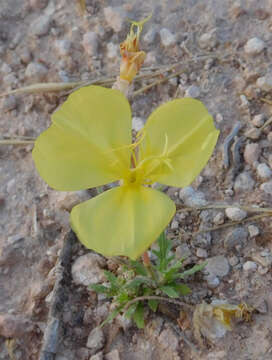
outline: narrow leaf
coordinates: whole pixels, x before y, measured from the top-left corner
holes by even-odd
[[[137,307],[138,303],[137,301],[136,303],[132,304],[129,308],[125,313],[126,314],[124,314],[126,318],[130,319],[131,317],[134,313]]]
[[[203,270],[203,269],[207,264],[207,262],[205,262],[203,263],[194,265],[191,269],[187,270],[180,274],[178,274],[178,278],[183,279],[187,276],[192,275],[197,272]]]
[[[105,286],[97,284],[92,284],[88,287],[92,290],[98,293],[108,294],[110,289]]]
[[[177,298],[179,297],[179,293],[174,289],[174,287],[168,285],[160,287],[160,290],[163,292],[171,298]]]
[[[137,261],[135,261],[131,260],[130,263],[131,267],[135,270],[136,273],[143,276],[148,276],[147,271],[144,265]]]
[[[148,300],[148,305],[150,309],[154,312],[158,311],[157,310],[157,309],[159,302],[156,300]]]
[[[144,308],[143,304],[139,302],[135,311],[133,315],[133,319],[135,322],[138,328],[140,329],[144,328]]]
[[[126,288],[130,289],[137,288],[141,285],[144,284],[150,285],[152,282],[152,280],[148,278],[144,277],[136,277],[126,285]]]
[[[171,284],[176,291],[180,293],[180,295],[184,296],[189,294],[190,292],[191,294],[191,290],[187,285],[183,284]]]

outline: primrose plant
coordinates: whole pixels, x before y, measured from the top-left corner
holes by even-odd
[[[98,293],[102,293],[112,300],[113,310],[101,325],[102,326],[106,323],[112,321],[119,313],[123,313],[125,317],[132,318],[139,328],[144,328],[144,310],[143,301],[146,300],[149,308],[155,313],[160,300],[164,300],[161,296],[163,295],[172,298],[177,298],[189,294],[191,291],[189,287],[182,282],[184,279],[198,271],[203,269],[206,263],[198,264],[187,270],[182,269],[185,258],[176,260],[171,250],[172,245],[163,232],[158,239],[158,250],[152,250],[153,254],[155,258],[154,263],[150,261],[145,267],[141,262],[131,260],[125,265],[117,276],[108,271],[104,271],[107,281],[106,285],[94,284],[89,287]]]
[[[189,185],[201,171],[213,152],[219,133],[214,126],[212,117],[200,101],[190,98],[176,99],[163,104],[153,111],[142,130],[137,133],[136,140],[132,143],[132,121],[130,105],[125,95],[130,84],[142,65],[146,54],[139,47],[139,37],[145,20],[139,23],[133,22],[126,40],[120,44],[121,60],[120,73],[113,90],[97,86],[88,86],[75,90],[52,116],[52,125],[37,138],[33,151],[33,158],[39,174],[53,189],[65,191],[75,191],[97,187],[118,181],[120,185],[112,188],[85,202],[74,207],[71,212],[70,223],[78,238],[85,246],[107,257],[116,256],[128,256],[133,262],[145,253],[143,258],[148,270],[155,276],[147,278],[144,272],[139,272],[139,261],[132,271],[133,283],[115,278],[107,272],[111,287],[107,291],[107,295],[118,296],[114,293],[117,280],[122,282],[117,287],[124,290],[127,295],[122,294],[124,301],[119,299],[119,307],[131,299],[131,288],[137,297],[148,293],[164,293],[169,296],[187,291],[184,285],[174,284],[172,274],[181,278],[179,271],[182,264],[170,263],[165,252],[157,254],[157,262],[154,269],[146,255],[146,251],[165,229],[175,213],[175,203],[162,192],[150,187],[155,183],[177,187],[183,187]],[[141,305],[133,304],[134,308],[141,309]],[[166,245],[166,241],[158,244]]]

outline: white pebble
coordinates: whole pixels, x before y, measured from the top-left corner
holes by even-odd
[[[225,210],[226,215],[230,220],[235,221],[240,221],[246,218],[247,214],[245,211],[239,208],[234,207],[230,207]]]
[[[196,255],[197,257],[202,258],[207,258],[208,256],[207,252],[206,250],[201,248],[197,248]]]
[[[133,129],[138,132],[139,131],[144,127],[144,122],[142,118],[138,117],[133,117],[132,120],[132,129]]]
[[[162,28],[160,31],[160,34],[162,45],[166,47],[170,46],[175,44],[176,40],[176,39],[175,35],[170,32],[171,31],[166,28]]]
[[[224,223],[224,214],[221,212],[219,212],[219,213],[215,215],[213,219],[213,223],[216,225],[219,225]]]
[[[260,232],[258,227],[254,225],[250,225],[248,226],[248,230],[250,237],[251,238],[252,238],[259,235]]]
[[[171,229],[174,230],[178,229],[179,228],[179,224],[177,220],[174,219],[171,224]]]
[[[256,37],[254,37],[247,41],[247,42],[244,48],[246,54],[251,55],[255,55],[259,54],[263,51],[265,47],[265,42],[260,39]]]
[[[243,270],[246,271],[256,271],[257,267],[257,264],[255,262],[251,261],[246,261],[243,265]]]
[[[260,189],[264,191],[266,193],[270,195],[272,195],[272,180],[271,180],[267,182],[266,182],[262,184],[261,183]]]
[[[262,179],[267,179],[271,178],[272,174],[272,172],[270,168],[264,163],[260,163],[257,167],[257,172],[258,176]]]
[[[39,63],[33,62],[32,62],[28,64],[28,65],[25,72],[25,76],[31,79],[32,80],[39,81],[44,79],[48,72],[48,69],[43,65]]]
[[[211,49],[215,47],[217,43],[216,34],[215,29],[213,29],[213,30],[207,33],[202,34],[199,39],[199,44],[200,48],[205,49]]]
[[[256,84],[261,90],[266,91],[270,91],[272,88],[272,73],[269,73],[262,77],[260,77],[258,78]]]
[[[261,127],[264,124],[265,118],[264,114],[258,114],[257,116],[256,114],[252,120],[253,125],[257,127]]]

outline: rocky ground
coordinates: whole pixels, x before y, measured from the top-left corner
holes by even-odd
[[[269,124],[272,110],[272,0],[219,1],[175,0],[159,1],[87,0],[87,13],[82,17],[76,1],[30,0],[10,0],[0,3],[0,93],[38,82],[65,82],[116,76],[119,65],[119,43],[124,40],[129,27],[126,18],[140,19],[153,11],[152,19],[145,26],[142,38],[142,47],[147,53],[145,68],[160,67],[180,62],[181,74],[131,99],[135,127],[141,126],[152,110],[162,103],[175,97],[191,96],[203,101],[213,116],[221,133],[217,147],[207,166],[191,187],[179,190],[171,188],[165,190],[176,202],[178,210],[168,232],[174,243],[176,258],[188,254],[187,265],[209,260],[206,269],[188,282],[194,293],[185,300],[193,304],[221,299],[236,304],[244,301],[258,309],[250,323],[240,323],[223,338],[217,338],[206,346],[199,357],[175,329],[175,325],[165,314],[147,315],[146,328],[140,331],[120,317],[112,327],[101,330],[96,326],[107,316],[110,304],[87,289],[88,282],[102,280],[102,269],[113,266],[109,261],[85,250],[79,243],[73,246],[72,277],[62,311],[64,330],[58,347],[56,360],[89,359],[93,360],[180,359],[204,359],[268,360],[272,358],[272,321],[271,269],[272,264],[271,222],[269,217],[248,219],[255,214],[251,207],[272,207],[272,128]],[[91,192],[63,193],[51,190],[36,173],[31,155],[32,144],[24,145],[0,145],[0,359],[37,359],[47,324],[50,305],[57,272],[55,266],[63,244],[63,239],[69,230],[69,212],[75,204],[95,194]],[[50,125],[50,115],[65,98],[65,93],[56,93],[12,95],[0,99],[0,139],[16,138],[25,139],[36,137]],[[212,203],[212,209],[184,211],[184,206],[200,207]],[[186,336],[199,347],[192,335],[192,328],[185,331]],[[135,83],[136,90],[155,79]],[[213,230],[232,221],[237,221],[237,225]],[[229,204],[226,209],[215,207],[219,203]],[[240,209],[241,204],[248,208]]]

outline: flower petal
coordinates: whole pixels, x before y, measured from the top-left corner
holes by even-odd
[[[166,195],[159,191],[141,186],[121,186],[107,191],[96,197],[74,207],[71,213],[71,226],[76,233],[79,239],[86,247],[94,250],[106,256],[127,256],[134,260],[138,257],[153,243],[168,224],[175,212],[175,205]]]
[[[189,185],[201,171],[209,159],[214,149],[219,133],[214,126],[212,117],[204,106],[200,101],[189,98],[184,98],[171,101],[161,106],[150,115],[143,130],[145,136],[140,146],[140,159],[146,159],[149,157],[161,157],[165,152],[165,160],[163,166],[157,167],[157,174],[155,168],[153,180],[167,185],[181,187]]]
[[[52,116],[53,123],[50,128],[41,134],[35,143],[33,157],[39,173],[50,186],[59,190],[77,190],[102,185],[120,179],[123,168],[128,168],[130,163],[130,152],[127,147],[131,144],[131,115],[129,103],[119,91],[95,86],[88,86],[75,91],[68,99]]]

